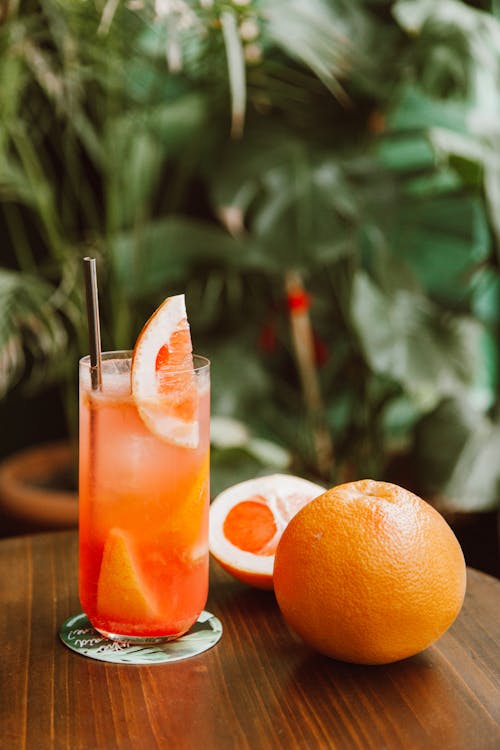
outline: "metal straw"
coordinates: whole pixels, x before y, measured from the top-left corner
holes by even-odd
[[[85,280],[86,301],[88,322],[90,351],[90,363],[91,385],[93,390],[100,390],[102,386],[102,369],[101,346],[97,279],[95,258],[85,257],[83,261]]]

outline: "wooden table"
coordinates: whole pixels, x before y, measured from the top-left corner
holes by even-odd
[[[272,594],[252,590],[234,581],[214,565],[208,609],[223,620],[224,636],[213,649],[197,657],[169,665],[137,666],[106,664],[77,655],[64,647],[57,637],[58,626],[69,616],[80,610],[77,594],[77,533],[59,532],[0,541],[0,665],[1,683],[0,746],[1,750],[89,749],[255,750],[324,748],[330,750],[408,750],[429,748],[443,750],[498,750],[500,746],[500,581],[469,569],[467,598],[458,620],[437,644],[416,657],[384,667],[364,667],[339,663],[311,652],[286,630]]]

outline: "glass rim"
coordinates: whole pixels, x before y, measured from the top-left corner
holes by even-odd
[[[116,350],[112,351],[105,351],[101,352],[101,357],[103,361],[114,359],[118,359],[127,360],[132,359],[133,350]],[[193,352],[194,372],[198,373],[209,369],[211,363],[209,359],[205,356],[194,353]],[[90,369],[90,355],[85,355],[79,359],[79,366],[83,366]],[[187,369],[188,370],[177,370],[171,374],[173,375],[192,371]]]

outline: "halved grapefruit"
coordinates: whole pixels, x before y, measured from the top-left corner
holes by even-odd
[[[216,497],[210,506],[209,544],[211,553],[221,566],[239,580],[257,588],[272,589],[274,557],[278,543],[285,528],[293,516],[305,505],[325,491],[321,486],[299,477],[281,474],[275,474],[241,482],[227,489]]]
[[[192,352],[191,336],[186,312],[184,295],[176,295],[165,300],[146,323],[138,337],[132,356],[131,379],[132,392],[139,414],[147,426],[156,436],[178,445],[193,448],[197,448],[199,436],[197,413],[198,399]]]

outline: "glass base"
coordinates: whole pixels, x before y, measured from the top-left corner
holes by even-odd
[[[112,633],[99,628],[93,628],[105,638],[117,642],[131,643],[136,645],[139,644],[151,644],[171,642],[177,640],[185,635],[189,631],[185,631],[177,635],[153,636],[150,637],[146,636],[135,636]]]
[[[147,664],[173,662],[196,656],[211,648],[218,642],[222,634],[222,625],[219,619],[205,609],[194,624],[184,635],[173,637],[147,639],[136,637],[127,637],[125,641],[122,636],[101,633],[94,628],[84,613],[80,613],[67,619],[60,628],[59,635],[63,643],[70,649],[84,656],[101,661],[129,664]]]

